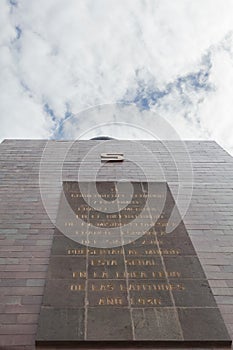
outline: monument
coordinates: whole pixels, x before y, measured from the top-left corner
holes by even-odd
[[[0,146],[0,198],[0,348],[6,350],[34,350],[92,348],[180,348],[187,349],[197,347],[202,348],[231,347],[233,316],[232,300],[233,296],[233,219],[233,158],[213,141],[121,141],[105,139],[70,141],[24,140],[4,140]]]

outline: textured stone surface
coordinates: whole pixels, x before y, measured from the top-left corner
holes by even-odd
[[[149,308],[147,309],[137,309],[133,310],[133,317],[135,333],[135,339],[139,340],[145,338],[143,339],[172,340],[176,340],[178,341],[183,339],[183,336],[178,317],[177,311],[172,308],[163,309],[159,308]]]
[[[51,340],[59,341],[63,341],[69,339],[70,341],[75,340],[84,340],[84,308],[75,309],[69,308],[61,309],[41,307],[41,317],[43,318],[43,322],[39,323],[37,334],[37,340],[43,339],[49,336]]]
[[[0,240],[0,263],[1,268],[0,292],[1,296],[0,313],[1,324],[0,349],[33,350],[34,346],[36,329],[24,329],[24,335],[17,330],[18,325],[37,325],[40,303],[39,299],[34,300],[32,304],[25,304],[24,296],[43,296],[44,285],[54,227],[47,215],[40,197],[39,178],[39,168],[41,156],[47,141],[43,140],[6,140],[0,146]],[[214,142],[210,141],[186,141],[185,145],[189,152],[193,168],[194,180],[193,185],[185,175],[180,185],[184,189],[189,189],[193,186],[193,193],[189,208],[184,218],[184,222],[196,250],[231,336],[233,336],[233,206],[233,158]],[[167,141],[163,143],[155,141],[143,141],[143,144],[151,150],[164,171],[165,177],[174,196],[178,188],[178,177],[172,155],[176,155],[185,166],[185,159],[179,141]],[[61,188],[59,182],[54,179],[56,172],[56,164],[62,156],[64,149],[64,144],[71,146],[72,142],[65,142],[49,141],[51,148],[51,160],[47,165],[47,174],[50,179],[47,184],[51,211],[56,214]],[[63,166],[63,180],[78,180],[78,168],[83,157],[91,147],[103,141],[79,141],[74,144]],[[118,178],[124,178],[130,180],[144,180],[140,171],[127,161],[120,164],[106,164],[97,175],[99,180],[114,180]],[[135,154],[151,176],[147,180],[156,181],[160,180],[154,165],[135,144],[132,149],[132,143],[124,142],[124,148],[128,154]],[[97,155],[91,162],[85,164],[85,173],[80,180],[91,180],[90,172],[99,167],[99,159]],[[103,147],[107,152],[116,151],[117,142],[113,140],[105,143]],[[24,271],[17,270],[23,264]],[[177,206],[182,210],[182,201]],[[14,336],[8,332],[14,331]],[[168,149],[173,150],[170,155]]]
[[[163,183],[124,182],[124,193],[118,192],[115,182],[98,182],[97,187],[100,197],[94,194],[93,183],[83,183],[85,191],[81,192],[82,182],[64,182],[64,191],[59,204],[57,219],[60,225],[55,231],[52,246],[44,295],[39,320],[38,333],[36,337],[37,344],[59,344],[63,342],[97,341],[101,342],[112,341],[116,346],[116,341],[124,341],[125,346],[130,346],[129,341],[144,344],[151,342],[167,345],[167,342],[186,342],[191,348],[196,340],[204,345],[213,341],[229,344],[230,339],[203,270],[182,221],[174,231],[166,232],[167,223],[175,204],[168,186]],[[128,223],[126,236],[135,235],[135,229],[129,225],[142,215],[143,208],[147,208],[139,220],[140,228],[140,238],[125,245],[95,249],[79,243],[83,241],[83,233],[89,242],[89,223],[98,230],[92,233],[97,244],[103,234],[108,237],[112,233],[111,226],[120,223],[119,232],[121,243],[125,237],[124,227]],[[133,193],[127,206],[117,212],[103,213],[98,209],[103,207],[104,198],[110,198],[117,208],[126,200],[126,188],[132,185]],[[92,199],[96,209],[92,209],[86,201],[88,197]],[[159,200],[163,196],[165,205],[159,211]],[[67,233],[77,240],[72,242],[62,235]],[[157,212],[157,219],[154,223],[149,212]],[[66,213],[66,202],[71,206]],[[204,324],[211,319],[211,326]],[[198,318],[201,330],[196,324]],[[100,233],[99,223],[103,229]],[[78,319],[74,317],[76,310]],[[158,252],[155,257],[154,251]]]

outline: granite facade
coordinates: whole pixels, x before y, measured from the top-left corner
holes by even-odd
[[[47,214],[41,199],[39,179],[40,161],[47,141],[41,140],[5,140],[0,146],[0,252],[0,349],[20,349],[31,350],[35,348],[35,336],[37,329],[38,316],[41,304],[54,230],[54,226]],[[184,223],[195,248],[231,337],[233,336],[233,158],[214,142],[210,141],[187,141],[185,144],[190,154],[193,171],[193,184],[188,175],[185,179],[185,169],[181,186],[188,189],[193,185],[193,193],[189,208],[184,218]],[[177,160],[184,163],[183,150],[178,141],[167,141],[163,143],[156,141],[141,141],[151,151],[161,166],[174,197],[178,188],[178,178],[174,161],[167,147],[177,156]],[[47,199],[52,215],[56,216],[61,189],[58,182],[53,180],[57,162],[62,159],[65,147],[69,141],[49,141],[51,158],[46,167],[47,175]],[[74,143],[70,142],[71,149],[63,165],[62,179],[68,181],[77,181],[78,168],[89,148],[103,141],[79,141]],[[98,173],[98,180],[102,181],[119,179],[123,178],[128,180],[141,181],[145,180],[141,170],[125,160],[122,164],[105,164]],[[127,154],[134,153],[147,171],[149,181],[161,181],[160,174],[156,172],[155,165],[146,157],[141,148],[133,147],[131,142],[121,141]],[[94,155],[92,161],[85,164],[85,169],[80,180],[86,181],[92,180],[91,175],[94,169],[99,169],[100,158]],[[103,143],[103,151],[108,152],[115,151],[118,146],[117,141],[112,140]],[[182,211],[182,199],[177,207]],[[154,332],[149,327],[147,332]],[[185,203],[185,191],[183,195]],[[134,316],[141,318],[139,314]]]

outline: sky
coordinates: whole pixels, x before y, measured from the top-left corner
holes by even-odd
[[[166,121],[182,139],[208,139],[215,140],[233,156],[233,0],[117,0],[0,0],[0,140],[7,138],[30,138],[49,139],[86,138],[102,134],[129,139],[151,138],[151,133],[156,133],[158,126],[158,116]],[[136,118],[133,113],[128,113],[130,105],[138,110]],[[115,112],[120,105],[120,114]]]

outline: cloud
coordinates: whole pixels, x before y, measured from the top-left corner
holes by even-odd
[[[233,154],[233,141],[230,134],[232,124],[230,116],[232,112],[233,61],[232,56],[233,45],[232,38],[233,24],[232,20],[233,4],[232,0],[207,0],[203,1],[179,0],[129,0],[125,1],[105,0],[70,0],[10,1],[0,0],[0,80],[1,94],[0,98],[1,138],[25,137],[30,138],[67,137],[73,133],[73,129],[82,130],[102,122],[105,118],[98,112],[93,120],[87,120],[77,117],[77,124],[66,122],[66,127],[62,123],[70,117],[86,108],[105,103],[130,102],[136,103],[140,111],[152,109],[168,120],[177,130],[183,138],[213,138]],[[129,130],[124,133],[125,138],[141,137]],[[155,123],[153,117],[148,123],[153,130]]]

